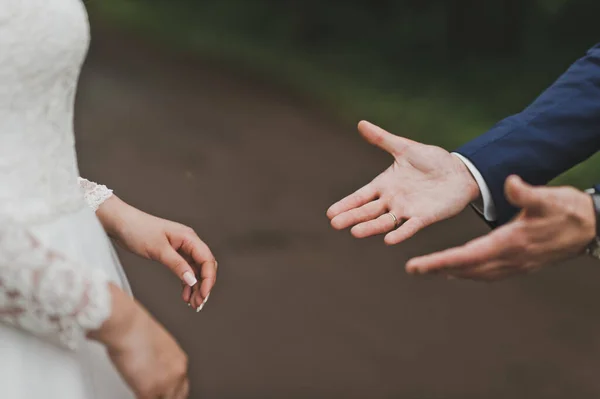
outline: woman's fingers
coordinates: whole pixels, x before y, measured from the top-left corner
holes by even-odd
[[[189,395],[189,381],[187,377],[183,377],[178,384],[172,387],[170,392],[164,395],[159,397],[161,399],[165,398],[166,399],[187,399]]]
[[[175,398],[178,399],[186,399],[189,397],[190,389],[190,384],[188,379],[186,378],[183,382]]]
[[[360,207],[349,210],[340,214],[332,219],[331,224],[334,228],[340,230],[376,218],[385,212],[386,206],[383,200],[377,200],[368,203]]]
[[[182,297],[183,301],[189,304],[190,304],[192,291],[192,287],[188,286],[190,285],[183,284],[182,295]]]
[[[178,252],[170,245],[165,245],[158,255],[157,261],[168,267],[172,272],[178,276],[186,285],[191,286],[195,285],[197,282],[197,278],[194,270]]]
[[[186,257],[195,270],[196,276],[200,281],[193,288],[190,302],[195,309],[201,308],[205,303],[216,282],[217,274],[217,263],[212,253],[207,245],[191,230],[187,235],[179,251]]]
[[[201,276],[201,283],[192,288],[190,304],[197,312],[201,311],[206,304],[210,296],[210,293],[215,284],[217,265],[217,261],[213,261],[209,262],[205,262],[202,266],[200,274]]]
[[[203,299],[207,299],[208,296],[216,283],[218,265],[216,260],[212,259],[214,260],[204,262],[201,266],[201,280],[200,293]]]
[[[197,311],[198,311],[198,309],[201,305],[203,301],[203,299],[200,294],[199,291],[199,284],[195,285],[197,286],[192,287],[192,290],[190,302],[191,306]]]

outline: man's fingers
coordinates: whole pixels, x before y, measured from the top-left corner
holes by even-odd
[[[514,274],[514,270],[506,267],[507,261],[491,261],[474,267],[455,269],[449,269],[445,272],[449,276],[457,278],[478,281],[488,281],[488,282],[500,280]]]
[[[358,129],[362,136],[370,143],[380,148],[393,155],[399,155],[406,147],[414,142],[410,140],[394,135],[379,127],[367,121],[361,121],[358,125]]]
[[[339,201],[330,207],[327,212],[327,216],[332,219],[342,213],[347,211],[361,206],[373,200],[377,197],[377,192],[372,184],[368,184],[350,195]]]
[[[157,260],[166,266],[182,280],[187,286],[193,286],[198,282],[194,270],[176,250],[171,245],[166,245],[164,249],[160,253]]]
[[[542,188],[532,186],[523,181],[520,177],[513,175],[508,177],[505,183],[505,194],[508,201],[513,205],[519,208],[526,208],[534,210],[538,210],[542,208],[544,204],[544,194],[541,189]]]
[[[377,200],[368,203],[358,208],[355,208],[340,214],[331,221],[331,225],[336,229],[340,230],[356,224],[374,219],[384,213],[386,208],[385,202],[381,200]]]
[[[414,217],[415,218],[411,218],[397,229],[389,233],[385,236],[384,240],[387,245],[394,245],[399,243],[408,239],[414,235],[426,226],[422,219]]]
[[[374,220],[358,224],[351,229],[351,233],[354,237],[358,238],[362,238],[385,233],[395,228],[396,220],[389,213],[385,213]]]
[[[449,249],[432,254],[415,258],[409,261],[406,266],[408,272],[415,274],[423,274],[442,271],[445,269],[466,268],[480,265],[498,259],[507,248],[504,231],[496,231],[474,240],[462,246]]]

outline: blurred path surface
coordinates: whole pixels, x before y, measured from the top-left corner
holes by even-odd
[[[189,224],[213,247],[220,262],[220,279],[207,307],[198,315],[179,300],[179,284],[169,271],[127,255],[122,256],[138,298],[178,337],[192,359],[193,397],[222,399],[317,398],[474,398],[590,398],[600,396],[600,299],[600,266],[586,261],[570,263],[535,276],[492,285],[406,277],[402,266],[410,256],[461,243],[487,230],[472,213],[430,229],[405,244],[388,249],[379,238],[360,241],[330,229],[325,214],[328,205],[366,182],[391,162],[385,155],[361,141],[353,126],[340,126],[324,118],[322,112],[261,82],[198,60],[174,54],[100,28],[94,35],[91,53],[82,77],[76,122],[82,174],[110,185],[123,198],[144,210]]]

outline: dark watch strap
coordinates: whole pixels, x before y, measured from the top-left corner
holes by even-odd
[[[590,194],[592,198],[596,217],[596,236],[600,238],[600,194],[598,191],[594,190],[594,192]]]

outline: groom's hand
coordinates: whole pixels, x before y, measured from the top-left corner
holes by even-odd
[[[392,134],[366,121],[361,121],[357,128],[368,142],[381,148],[394,157],[394,163],[371,182],[354,193],[331,206],[327,213],[333,227],[339,230],[353,226],[351,230],[352,235],[359,238],[386,233],[385,243],[391,245],[399,243],[409,238],[426,226],[456,215],[480,196],[478,185],[462,161],[442,148],[419,143]]]
[[[596,221],[594,208],[591,197],[585,193],[570,187],[533,187],[523,182],[520,178],[513,176],[506,181],[506,198],[515,206],[522,209],[516,219],[484,236],[474,240],[462,246],[411,260],[407,265],[407,272],[415,274],[441,273],[457,277],[478,280],[496,280],[516,274],[531,272],[551,263],[580,255],[596,235]]]

